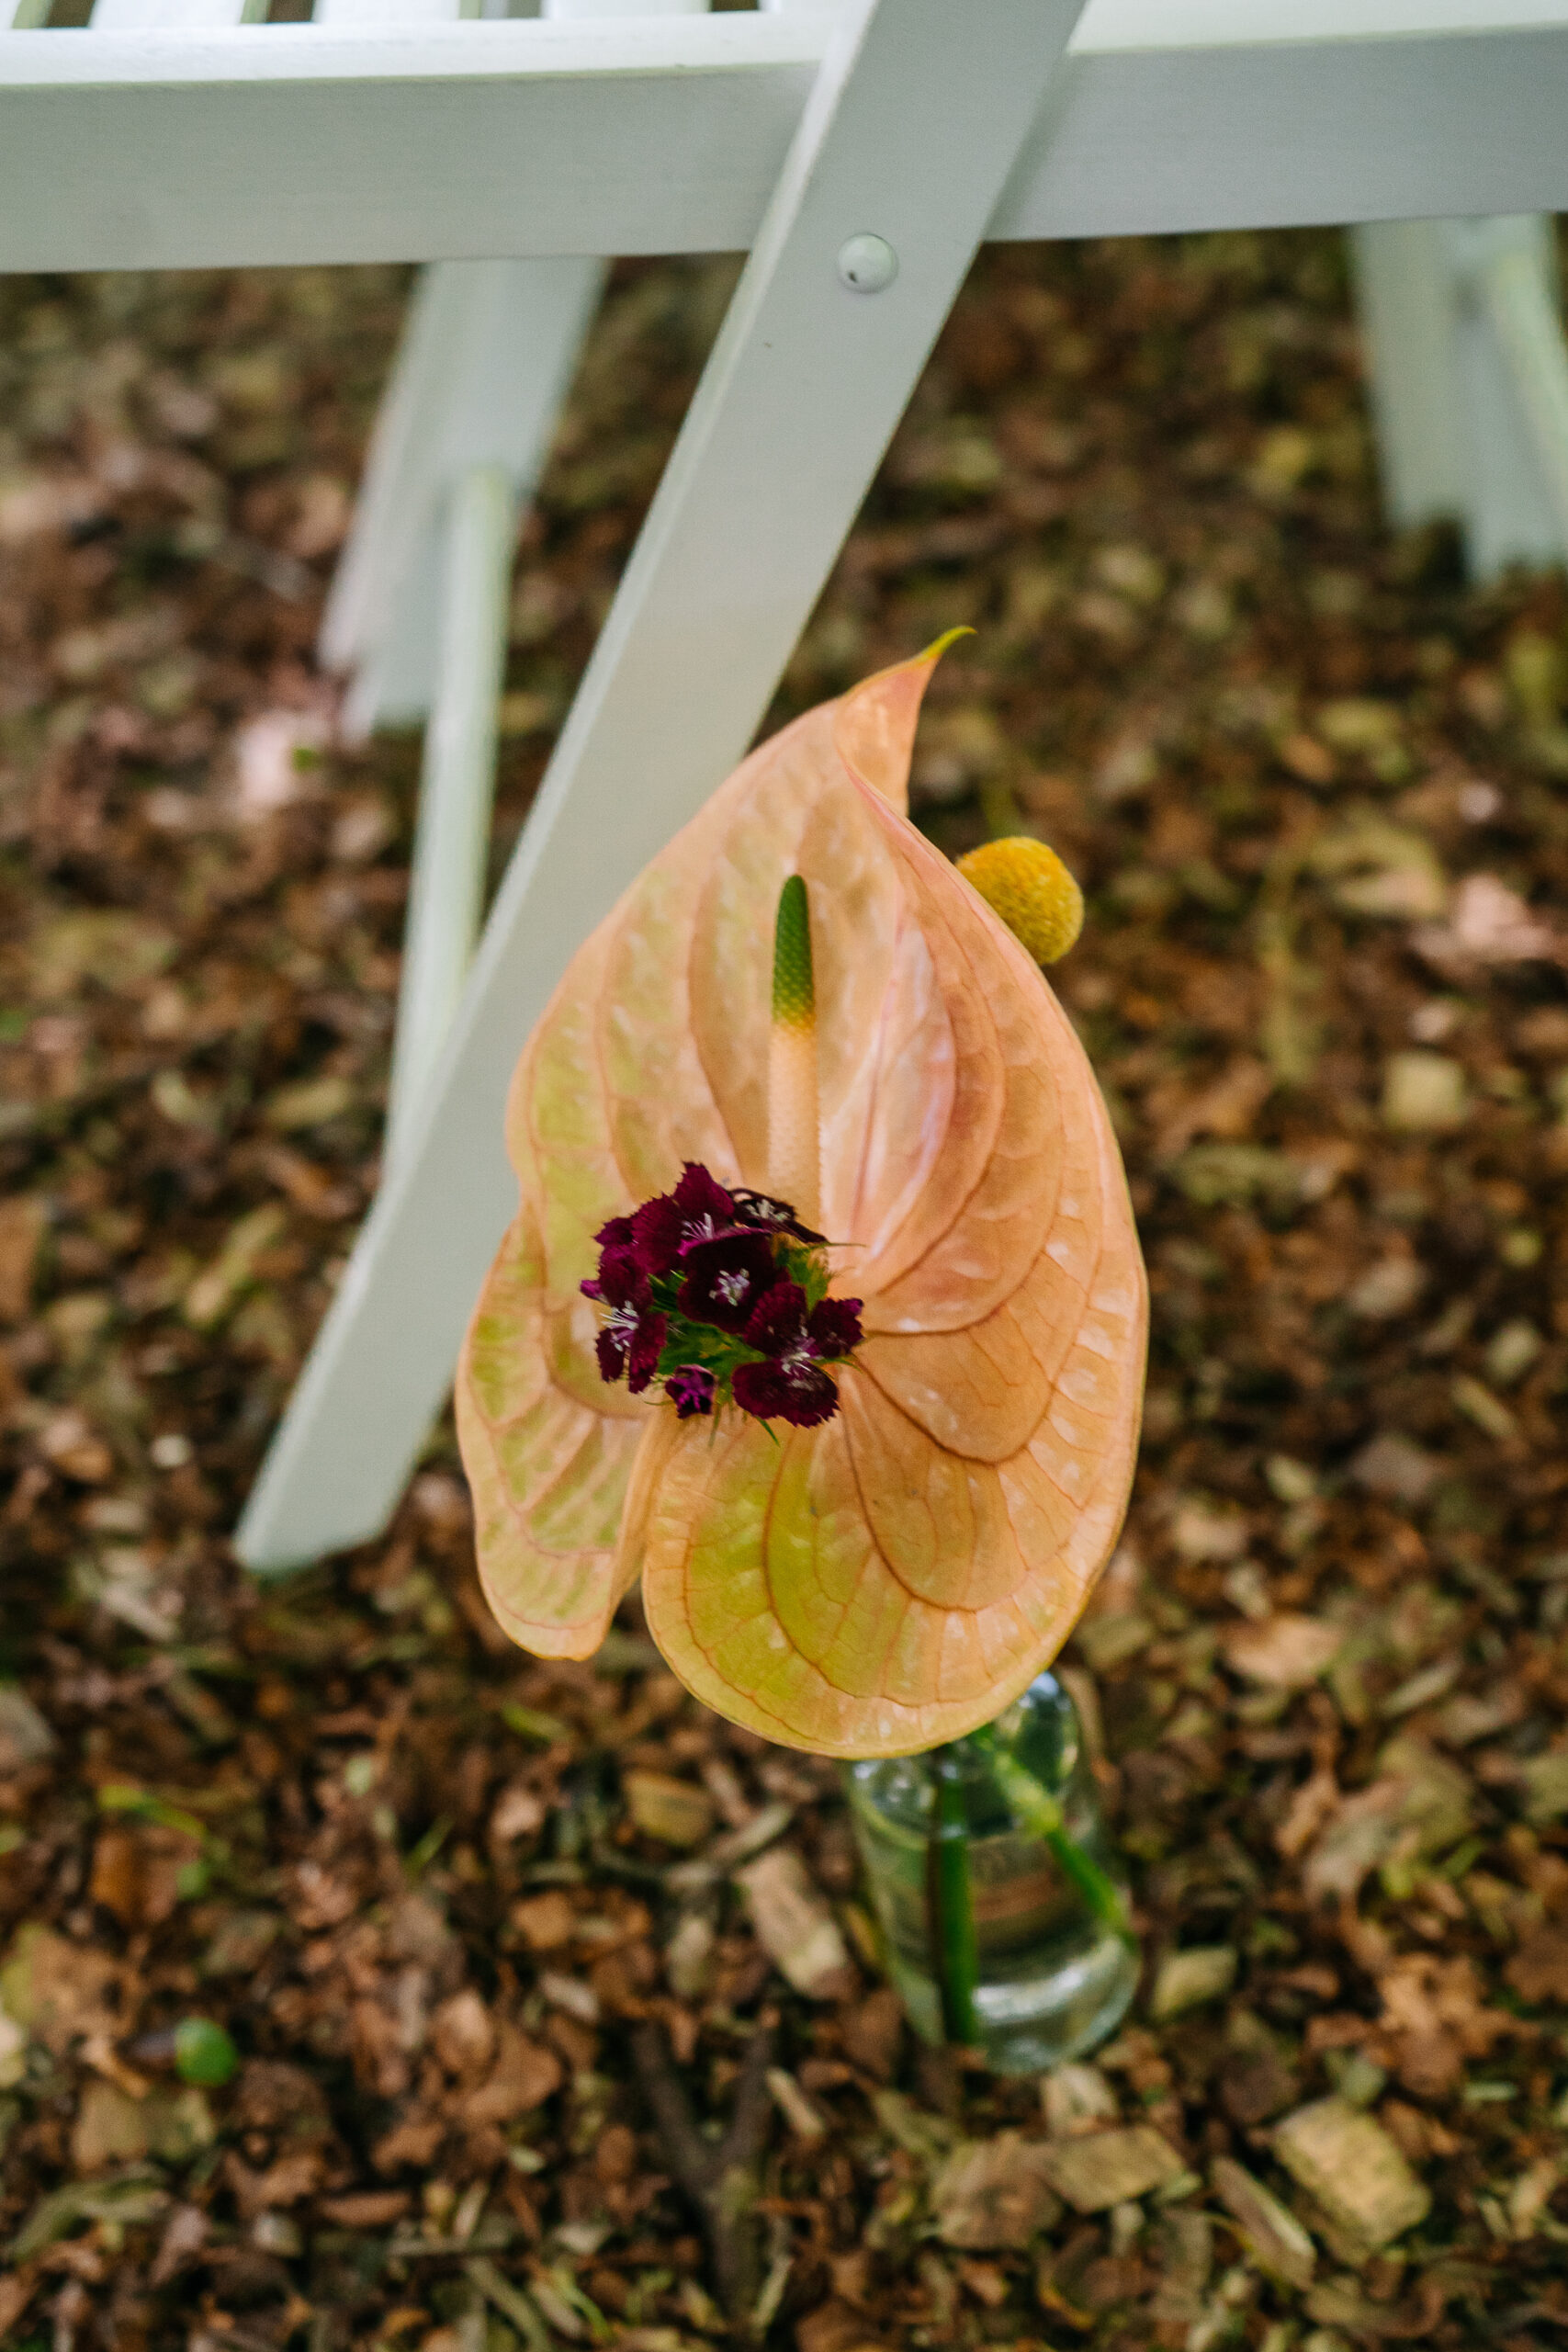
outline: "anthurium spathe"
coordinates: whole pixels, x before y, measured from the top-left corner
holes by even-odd
[[[879,674],[762,744],[647,869],[573,959],[519,1062],[507,1122],[522,1202],[475,1313],[458,1383],[458,1429],[476,1505],[480,1575],[500,1623],[539,1655],[586,1657],[639,1574],[649,1628],[671,1668],[704,1702],[776,1741],[848,1758],[911,1752],[964,1735],[1005,1707],[1056,1653],[1117,1535],[1134,1466],[1145,1348],[1146,1291],[1121,1163],[1102,1101],[1077,1039],[1040,970],[982,897],[906,820],[906,776],[932,654]]]

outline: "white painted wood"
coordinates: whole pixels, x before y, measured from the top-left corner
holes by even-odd
[[[457,477],[474,466],[498,465],[509,475],[520,503],[529,497],[604,278],[602,262],[570,256],[558,259],[449,263],[425,272],[412,304],[388,395],[378,418],[351,538],[334,580],[321,631],[321,656],[330,669],[356,673],[344,714],[346,730],[361,735],[377,724],[417,720],[429,707],[436,633],[436,514],[440,498]]]
[[[484,261],[442,265],[424,273],[376,427],[353,532],[337,571],[323,622],[320,650],[324,665],[351,674],[342,721],[350,739],[366,736],[377,724],[415,723],[430,708],[438,620],[436,508],[455,480],[474,465],[499,464],[511,474],[520,505],[530,494],[603,283],[603,264],[576,255],[515,262]],[[604,16],[606,0],[542,0],[545,17],[567,22]],[[707,0],[636,0],[633,16],[705,14]],[[375,9],[383,0],[318,0],[317,19],[331,8]],[[408,0],[414,6],[445,6],[455,15],[458,0]]]
[[[1446,516],[1461,525],[1469,569],[1477,578],[1493,578],[1513,561],[1547,565],[1568,558],[1568,350],[1563,342],[1552,224],[1533,215],[1485,220],[1460,220],[1365,225],[1353,232],[1352,249],[1386,505],[1402,526]]]
[[[1385,510],[1398,527],[1411,527],[1436,517],[1460,518],[1465,504],[1467,464],[1462,402],[1452,351],[1455,321],[1453,275],[1443,222],[1427,220],[1367,223],[1351,230],[1349,243]]]
[[[458,1005],[480,924],[493,794],[499,698],[503,677],[516,508],[513,481],[499,466],[477,466],[455,481],[447,499],[434,697],[426,733],[397,1022],[384,1166],[395,1165],[420,1133],[423,1102]]]
[[[502,1147],[502,1104],[515,1054],[568,956],[650,855],[701,802],[746,748],[976,248],[1004,174],[1077,12],[1066,0],[886,0],[849,7],[499,898],[418,1137],[381,1192],[251,1499],[237,1541],[250,1566],[276,1570],[368,1535],[385,1521],[447,1385],[460,1331],[516,1192]],[[901,268],[886,292],[858,296],[840,282],[835,258],[846,237],[869,229],[894,244]]]
[[[1560,307],[1552,223],[1537,216],[1460,224],[1457,233],[1466,300],[1461,308],[1460,339],[1475,487],[1467,515],[1467,547],[1472,569],[1480,578],[1494,577],[1515,560],[1538,565],[1560,564],[1568,553],[1568,357]]]
[[[1556,0],[1527,13],[1520,0],[1501,0],[1492,16],[1470,0],[1462,11],[1420,8],[1440,28],[1420,31],[1416,10],[1353,0],[1351,6],[1258,6],[1256,37],[1244,38],[1244,10],[1214,0],[1192,11],[1195,31],[1225,38],[1181,40],[1190,0],[1175,0],[1159,13],[1165,39],[1079,51],[1055,103],[1043,113],[1037,143],[1025,151],[990,227],[992,237],[1063,237],[1318,224],[1450,214],[1568,209],[1568,147],[1560,135],[1568,96],[1568,14]]]
[[[1434,33],[1461,34],[1556,25],[1562,21],[1561,0],[1089,0],[1069,46],[1069,54],[1182,46],[1249,48],[1260,43],[1337,42],[1375,40]]]
[[[418,1104],[456,1011],[479,926],[493,791],[499,692],[504,676],[511,565],[518,507],[530,495],[604,276],[601,264],[570,257],[546,262],[439,264],[423,274],[373,448],[367,491],[329,605],[321,643],[328,665],[361,665],[347,704],[348,730],[429,711],[390,1091],[387,1154],[396,1159],[417,1130]],[[567,19],[605,13],[602,0],[544,0],[545,15]],[[631,13],[704,13],[708,0],[647,0]]]
[[[539,12],[543,18],[581,21],[637,18],[666,15],[694,15],[705,13],[709,0],[544,0]]]
[[[469,22],[379,32],[311,25],[180,33],[18,32],[0,37],[0,269],[30,269],[744,249],[752,243],[828,36],[831,15],[803,6],[764,12],[584,22]],[[1568,209],[1568,0],[1092,0],[1078,38],[991,220],[993,237],[1048,237]]]
[[[464,0],[315,0],[310,21],[315,26],[337,29],[356,27],[370,28],[438,24],[457,21],[473,13]]]
[[[191,29],[239,25],[245,0],[95,0],[90,27],[96,32],[160,28]]]
[[[396,1159],[418,1131],[419,1103],[456,1011],[480,922],[493,788],[499,695],[504,674],[511,562],[518,507],[530,495],[604,277],[600,263],[568,259],[437,264],[423,274],[373,443],[367,486],[322,626],[322,653],[326,665],[357,669],[344,708],[345,733],[366,733],[378,719],[412,719],[429,711],[391,1080],[386,1159]],[[705,14],[708,0],[542,0],[545,17],[570,20],[615,15]],[[315,21],[370,20],[384,0],[319,0]],[[406,19],[457,12],[458,0],[392,0]]]
[[[169,266],[706,250],[751,241],[821,55],[820,19],[811,15],[662,16],[615,22],[483,21],[378,31],[292,24],[201,33],[14,32],[0,39],[0,269]]]

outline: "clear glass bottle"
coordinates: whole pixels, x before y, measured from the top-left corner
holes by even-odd
[[[933,1840],[940,1835],[962,1840],[973,1921],[973,2042],[994,2071],[1018,2075],[1045,2071],[1087,2052],[1114,2030],[1132,2000],[1138,1974],[1137,1951],[1125,1928],[1126,1880],[1106,1830],[1073,1702],[1054,1677],[1045,1672],[985,1732],[928,1754],[844,1766],[853,1825],[880,1924],[888,1970],[917,2032],[934,2045],[945,2041],[942,1971],[932,1939],[939,1930],[939,1899],[933,1895]],[[1068,1839],[1089,1868],[1064,1868],[1062,1854]],[[1039,1823],[1058,1811],[1062,1838],[1043,1836]]]

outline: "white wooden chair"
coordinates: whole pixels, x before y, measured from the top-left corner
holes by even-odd
[[[0,268],[58,269],[403,259],[429,262],[322,638],[326,658],[352,672],[351,720],[431,711],[385,1181],[246,1511],[238,1544],[255,1569],[279,1570],[374,1534],[392,1510],[448,1385],[463,1323],[514,1198],[500,1122],[510,1067],[569,953],[745,750],[981,241],[1334,222],[1401,224],[1540,214],[1568,204],[1568,0],[844,0],[712,16],[617,0],[549,0],[544,20],[502,21],[467,0],[321,0],[310,25],[254,23],[258,0],[99,0],[85,30],[44,29],[41,0],[29,0],[0,43]],[[745,250],[750,257],[473,961],[512,537],[608,254]],[[1476,526],[1492,490],[1459,460],[1477,306],[1543,478],[1568,447],[1568,373],[1559,379],[1538,230],[1526,223],[1453,267],[1448,232],[1427,238],[1426,329],[1451,316],[1449,423],[1430,424],[1402,312],[1415,266],[1391,230],[1359,240],[1396,507],[1413,516],[1444,501],[1469,516],[1478,561],[1495,561],[1511,531]],[[1551,490],[1552,527],[1523,553],[1561,548],[1568,502]]]

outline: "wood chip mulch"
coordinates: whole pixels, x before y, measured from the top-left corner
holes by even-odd
[[[1451,535],[1382,526],[1340,241],[1316,233],[1005,250],[978,266],[782,689],[774,720],[965,621],[938,676],[916,768],[919,817],[944,849],[1036,827],[1082,876],[1090,922],[1059,977],[1122,1129],[1156,1295],[1146,1442],[1127,1535],[1065,1661],[1136,1883],[1146,1973],[1127,2026],[1076,2075],[1006,2083],[918,2051],[881,1979],[834,1771],[733,1731],[683,1697],[630,1613],[594,1665],[547,1668],[509,1648],[484,1615],[450,1430],[438,1432],[386,1540],[274,1587],[238,1572],[225,1537],[375,1185],[418,752],[409,737],[344,751],[310,648],[405,292],[395,271],[0,282],[0,2339],[52,2352],[487,2352],[573,2345],[693,2352],[743,2302],[752,2339],[817,2352],[987,2345],[1324,2352],[1405,2341],[1517,2352],[1562,2340],[1568,2176],[1568,603],[1559,576],[1467,590]],[[735,274],[726,263],[618,271],[524,539],[514,608],[495,862],[513,842]],[[733,1875],[773,1851],[843,1939],[844,1963],[802,1993],[784,1927]],[[719,2214],[721,2176],[744,2185],[741,2237]]]

